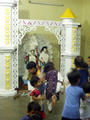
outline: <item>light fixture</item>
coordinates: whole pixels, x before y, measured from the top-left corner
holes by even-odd
[[[43,2],[39,1],[29,0],[29,3],[34,4],[38,4],[41,5],[39,4],[44,5],[57,6],[65,6],[63,4],[59,4],[54,2]]]

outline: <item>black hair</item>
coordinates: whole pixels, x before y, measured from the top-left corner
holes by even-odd
[[[82,69],[86,70],[87,72],[88,70],[88,64],[84,62],[83,64],[82,62]]]
[[[40,113],[39,113],[37,114],[36,114],[32,116],[32,120],[42,120],[42,117]]]
[[[90,56],[88,56],[88,59],[90,59]]]
[[[72,69],[72,71],[71,72],[67,74],[68,79],[71,85],[75,85],[78,81],[80,78],[80,74],[78,70],[76,69]]]
[[[38,84],[36,83],[40,80],[39,77],[35,76],[33,76],[30,81],[30,83],[34,88],[35,84]]]
[[[32,61],[30,62],[26,65],[26,67],[28,70],[34,68],[36,68],[36,63]]]
[[[78,68],[79,67],[81,69],[88,71],[88,64],[84,62],[84,60],[82,56],[77,56],[74,61],[75,66]]]
[[[78,56],[74,59],[74,63],[76,67],[82,67],[82,65],[84,62],[84,60],[82,56]]]
[[[40,52],[41,52],[45,49],[47,49],[47,46],[43,46]]]
[[[33,101],[29,103],[27,107],[27,111],[29,112],[33,111],[31,110],[38,111],[38,113],[41,109],[41,108],[38,102],[34,101]]]
[[[85,93],[90,93],[90,82],[85,82],[87,83],[84,83],[82,87]]]
[[[45,74],[46,72],[50,72],[49,71],[54,69],[54,64],[51,62],[47,62],[49,63],[45,64],[44,69]]]

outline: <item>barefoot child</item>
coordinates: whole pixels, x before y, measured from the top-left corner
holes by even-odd
[[[41,86],[42,82],[39,78],[40,77],[34,76],[33,76],[30,81],[30,83],[34,88],[34,89],[30,94],[30,101],[35,101],[39,102],[40,105],[43,105],[43,101],[45,98],[45,96],[43,95],[41,95],[40,90],[39,91],[38,87]]]
[[[45,78],[47,80],[46,89],[46,96],[48,108],[49,113],[50,112],[52,112],[52,105],[56,103],[56,90],[58,79],[57,74],[59,73],[55,70],[54,65],[52,62],[48,62],[45,66],[44,68]]]

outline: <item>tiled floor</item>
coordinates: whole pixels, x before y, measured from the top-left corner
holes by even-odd
[[[0,97],[0,120],[21,120],[21,119],[26,113],[27,109],[27,105],[29,101],[29,97],[27,96],[22,96],[20,97],[16,99],[15,99],[12,97]],[[47,117],[46,120],[61,120],[61,114],[64,101],[64,95],[60,95],[60,99],[57,103],[56,106],[52,107],[54,108],[52,113],[48,113],[47,110],[47,106],[45,106],[46,108],[46,113]]]

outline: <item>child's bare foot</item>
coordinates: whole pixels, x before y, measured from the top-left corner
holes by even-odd
[[[56,95],[53,95],[52,98],[52,104],[56,104]]]

